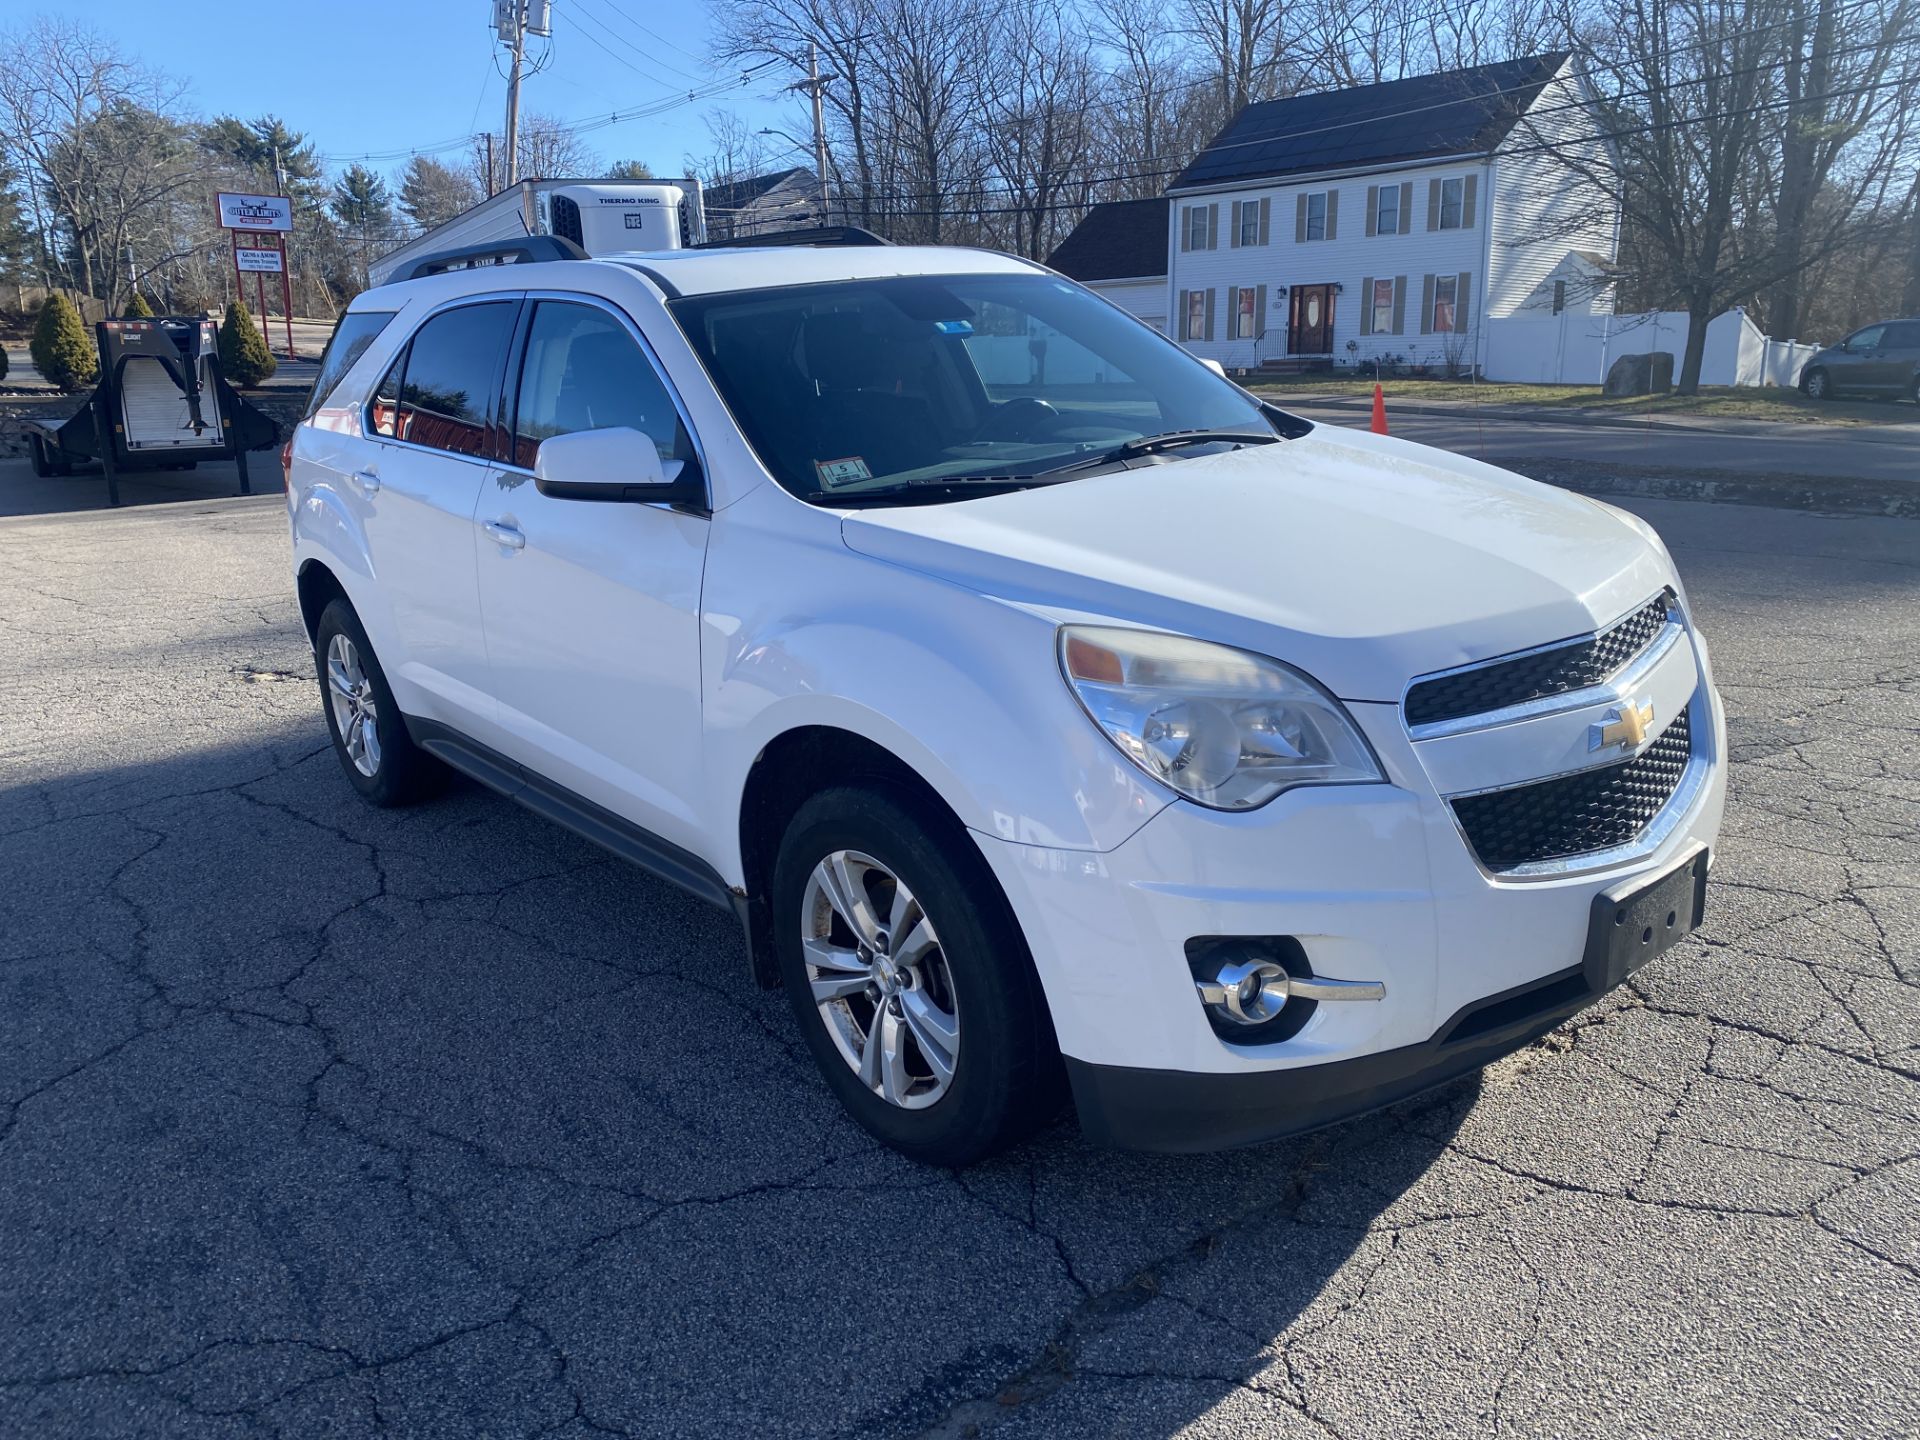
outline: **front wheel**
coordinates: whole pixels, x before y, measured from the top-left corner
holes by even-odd
[[[1832,393],[1830,379],[1824,370],[1816,369],[1809,372],[1804,378],[1802,384],[1803,393],[1810,399],[1818,401],[1829,399]]]
[[[824,792],[805,803],[790,825],[774,867],[773,908],[783,981],[799,1025],[829,1086],[857,1121],[877,1138],[919,1162],[944,1166],[966,1165],[1024,1136],[1056,1113],[1061,1095],[1060,1068],[1043,996],[1023,938],[985,863],[960,825],[892,789],[843,787]]]

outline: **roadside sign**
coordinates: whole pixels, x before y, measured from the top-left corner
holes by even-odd
[[[293,228],[292,201],[289,197],[218,192],[217,199],[222,227],[234,231],[290,232]]]
[[[282,254],[280,250],[240,246],[235,249],[236,264],[239,271],[245,273],[280,274],[283,268]]]

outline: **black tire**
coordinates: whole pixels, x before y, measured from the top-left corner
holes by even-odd
[[[1810,399],[1817,401],[1825,401],[1835,398],[1830,378],[1824,369],[1812,369],[1802,376],[1801,391]]]
[[[352,607],[343,599],[335,599],[325,607],[315,631],[315,657],[323,714],[343,771],[357,792],[372,805],[383,808],[409,805],[435,793],[444,779],[444,768],[413,743],[376,655]],[[352,754],[339,726],[328,676],[328,658],[335,636],[343,636],[353,649],[372,702],[377,750],[371,774],[363,770]]]
[[[1058,1114],[1064,1094],[1063,1071],[1041,987],[1023,936],[992,873],[961,825],[901,788],[878,785],[828,789],[803,805],[789,826],[775,862],[771,905],[782,978],[795,1016],[826,1082],[854,1118],[875,1137],[919,1163],[952,1167],[968,1165],[1023,1138]],[[836,1045],[813,995],[802,946],[804,911],[811,875],[824,858],[844,849],[870,856],[909,889],[937,933],[961,1036],[946,1091],[924,1109],[902,1109],[868,1088]]]

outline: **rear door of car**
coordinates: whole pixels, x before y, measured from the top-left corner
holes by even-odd
[[[1889,323],[1881,342],[1879,359],[1885,368],[1884,386],[1893,393],[1910,394],[1916,376],[1920,371],[1920,319]]]
[[[580,431],[630,426],[656,446],[663,460],[705,467],[678,398],[638,326],[625,312],[590,295],[530,294],[504,387],[511,457],[489,473],[478,505],[479,589],[504,752],[539,774],[686,850],[703,851],[703,832],[693,821],[703,772],[698,619],[710,520],[658,504],[559,499],[541,493],[532,476],[542,440]]]
[[[1867,392],[1878,391],[1890,383],[1882,377],[1888,368],[1882,362],[1881,343],[1888,327],[1884,325],[1871,325],[1849,336],[1843,345],[1843,358],[1837,358],[1832,371],[1833,382],[1836,388]]]
[[[349,481],[365,503],[364,531],[376,585],[389,610],[393,636],[385,641],[381,661],[403,710],[492,741],[494,705],[477,588],[475,510],[498,444],[497,400],[502,372],[522,302],[519,294],[476,297],[450,303],[429,314],[391,364],[367,404],[363,428],[370,441],[368,461]]]

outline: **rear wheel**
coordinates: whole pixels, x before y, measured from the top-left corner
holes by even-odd
[[[1818,401],[1832,398],[1831,382],[1826,371],[1822,369],[1810,370],[1803,378],[1802,385],[1803,392],[1808,398]]]
[[[437,762],[413,744],[381,667],[354,611],[344,600],[336,599],[325,607],[315,633],[316,664],[327,724],[337,755],[350,782],[365,800],[381,808],[410,804],[430,794],[443,775]]]
[[[901,791],[846,787],[823,792],[805,804],[790,825],[775,864],[773,906],[783,980],[799,1025],[830,1088],[867,1131],[918,1162],[947,1166],[966,1165],[1024,1136],[1057,1112],[1060,1097],[1059,1066],[1044,1002],[1023,938],[990,872],[960,827]]]

